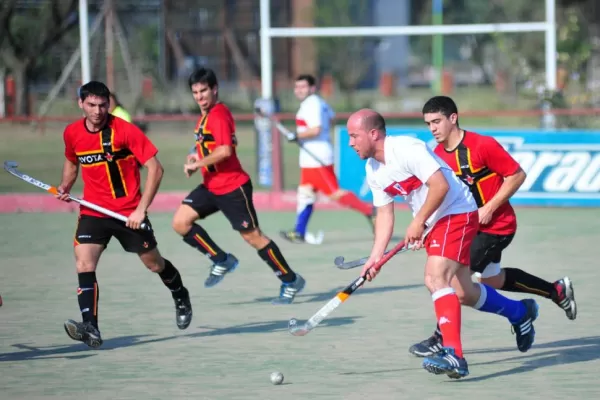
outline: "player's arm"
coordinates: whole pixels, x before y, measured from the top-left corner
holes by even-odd
[[[78,159],[74,150],[70,142],[70,135],[66,130],[63,137],[65,148],[65,160],[63,164],[62,175],[61,181],[57,188],[60,194],[56,197],[61,200],[68,201],[68,197],[71,189],[75,182],[78,176],[79,166]]]
[[[392,236],[393,232],[395,216],[394,215],[394,204],[393,201],[377,208],[377,212],[375,220],[375,235],[372,250],[369,257],[375,261],[381,259],[388,246]]]
[[[225,115],[217,115],[210,119],[209,118],[210,130],[213,134],[215,142],[215,148],[207,155],[196,161],[195,165],[198,169],[220,163],[230,157],[233,153],[233,137],[234,133],[232,127],[228,122]]]
[[[436,171],[427,179],[426,184],[428,188],[428,192],[424,204],[414,218],[415,220],[424,225],[429,218],[441,205],[445,197],[449,190],[449,184],[442,172],[438,166]]]
[[[152,203],[157,193],[164,174],[164,168],[156,156],[153,156],[143,164],[147,169],[147,175],[142,196],[138,208],[141,211],[145,214]]]
[[[445,197],[449,190],[449,184],[442,172],[439,163],[427,149],[425,144],[415,144],[410,150],[410,158],[406,160],[406,169],[428,187],[428,192],[425,200],[419,211],[416,214],[407,229],[405,237],[407,244],[421,243],[426,226],[426,222],[436,210],[440,207],[443,202]],[[422,246],[418,245],[414,249],[418,249]]]
[[[321,110],[322,104],[318,99],[314,98],[309,103],[305,105],[303,112],[306,116],[304,119],[307,125],[306,131],[296,133],[296,139],[302,140],[311,138],[316,137],[321,133],[322,127],[322,123],[324,122],[328,123],[330,121],[321,121]]]
[[[147,212],[154,199],[160,185],[164,171],[163,167],[157,158],[158,149],[154,145],[136,125],[128,123],[121,128],[126,130],[126,140],[127,146],[139,163],[148,169],[147,176],[142,196],[135,211],[128,216],[128,220],[126,226],[133,229],[139,229],[147,214]]]
[[[361,275],[366,276],[369,281],[377,275],[378,271],[371,269],[374,264],[382,258],[384,253],[387,248],[393,233],[394,223],[394,209],[393,198],[384,191],[367,173],[367,180],[373,196],[373,204],[377,209],[375,225],[375,235],[371,253],[368,260],[364,265]]]
[[[492,213],[505,203],[517,192],[524,182],[526,178],[526,173],[508,152],[493,138],[488,137],[482,146],[482,157],[487,167],[491,170],[504,178],[504,181],[496,194],[492,198],[488,200],[484,206]]]

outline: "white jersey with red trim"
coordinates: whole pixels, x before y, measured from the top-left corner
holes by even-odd
[[[333,151],[330,134],[331,126],[331,120],[336,116],[333,110],[318,94],[312,94],[303,100],[296,115],[296,132],[301,133],[310,128],[320,127],[320,131],[319,135],[313,138],[300,140],[299,143],[326,165],[333,165]],[[304,150],[300,149],[299,162],[301,168],[313,168],[323,166]]]
[[[426,143],[416,138],[405,136],[389,136],[384,139],[384,153],[385,163],[381,163],[374,159],[369,159],[366,164],[366,175],[368,183],[373,195],[373,204],[377,207],[383,206],[392,202],[395,195],[403,196],[415,216],[425,202],[428,192],[427,180],[437,171],[441,170],[449,185],[449,190],[439,208],[431,216],[425,223],[431,227],[443,216],[471,212],[477,210],[477,205],[469,189],[454,173],[448,165],[431,150],[427,147]]]

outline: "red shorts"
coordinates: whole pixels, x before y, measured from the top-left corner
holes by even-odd
[[[313,187],[315,191],[321,192],[326,195],[330,195],[339,190],[339,186],[337,180],[334,170],[333,165],[324,167],[308,168],[301,168],[300,185],[309,185]]]
[[[448,215],[437,221],[428,235],[426,236],[424,244],[428,256],[441,256],[457,262],[466,266],[470,266],[470,250],[471,244],[477,233],[479,226],[478,215],[477,211],[467,213]]]

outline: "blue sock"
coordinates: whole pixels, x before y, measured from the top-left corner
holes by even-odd
[[[296,224],[295,231],[303,237],[306,233],[308,222],[312,213],[313,209],[313,205],[309,203],[297,216],[297,220]]]
[[[481,291],[481,296],[477,303],[473,308],[477,309],[480,311],[502,315],[508,319],[511,324],[514,324],[520,321],[524,316],[527,311],[525,306],[522,302],[510,299],[500,294],[493,288],[483,284],[479,284]]]

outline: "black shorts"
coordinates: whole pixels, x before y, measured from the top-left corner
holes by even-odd
[[[235,231],[244,231],[258,228],[258,220],[253,202],[253,188],[250,180],[231,192],[221,195],[216,195],[211,192],[202,184],[195,188],[181,203],[187,205],[196,211],[201,219],[205,218],[221,210],[230,223]]]
[[[107,246],[113,236],[119,241],[123,249],[127,252],[141,254],[154,249],[158,246],[152,230],[134,230],[126,227],[124,222],[111,218],[106,218],[84,215],[80,215],[74,239],[75,246],[79,244],[98,244]],[[150,227],[150,221],[146,218],[145,223]]]
[[[509,246],[513,239],[515,234],[505,235],[497,235],[480,232],[478,232],[471,245],[470,255],[471,259],[471,270],[475,272],[482,273],[490,263],[499,263],[501,260],[502,251]]]

